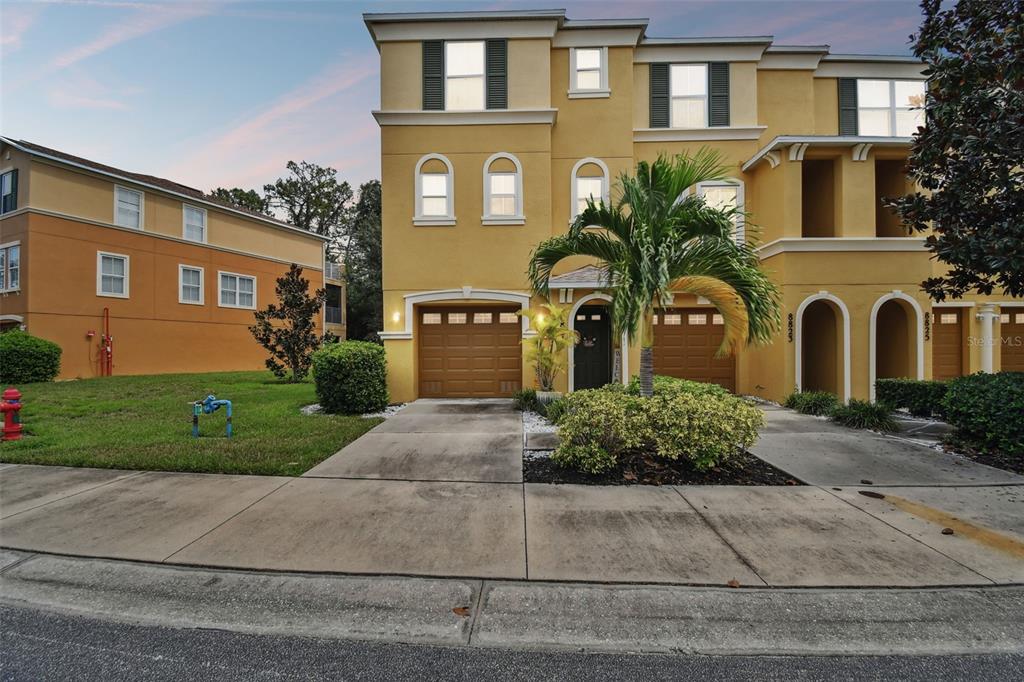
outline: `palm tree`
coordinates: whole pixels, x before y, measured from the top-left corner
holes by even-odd
[[[659,307],[670,304],[674,292],[689,293],[707,298],[724,318],[725,337],[717,352],[720,357],[731,354],[746,345],[767,343],[780,326],[779,291],[761,268],[752,243],[737,243],[734,237],[735,221],[740,210],[712,208],[691,189],[699,183],[726,178],[726,169],[715,152],[703,148],[693,156],[659,157],[654,163],[638,162],[635,177],[624,173],[619,179],[620,198],[610,205],[590,200],[565,235],[553,237],[539,244],[531,256],[528,272],[535,293],[547,297],[552,268],[570,256],[589,256],[605,269],[607,286],[612,295],[611,312],[615,337],[625,332],[631,344],[639,338],[641,347],[640,382],[642,396],[653,394],[653,317]]]

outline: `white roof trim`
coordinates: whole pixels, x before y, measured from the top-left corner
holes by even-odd
[[[881,137],[859,136],[777,136],[772,140],[741,166],[742,171],[746,172],[768,154],[781,148],[796,144],[806,144],[812,146],[854,146],[862,144],[868,144],[880,147],[909,147],[912,141],[910,137]]]
[[[557,109],[524,109],[461,111],[390,110],[390,111],[375,110],[371,113],[380,126],[409,125],[482,125],[505,124],[553,124],[557,116]]]
[[[834,238],[783,238],[771,241],[757,248],[758,256],[763,259],[782,253],[833,252],[922,252],[926,251],[924,238],[910,237],[838,237]]]
[[[730,140],[757,140],[768,126],[735,127],[728,126],[726,127],[713,127],[694,129],[653,128],[641,128],[633,129],[633,142],[640,142],[707,141]]]
[[[764,42],[748,43],[731,42],[727,39],[713,42],[710,38],[692,42],[673,40],[663,43],[646,40],[641,42],[634,52],[634,63],[673,62],[679,63],[719,61],[738,62],[759,62],[768,44]]]

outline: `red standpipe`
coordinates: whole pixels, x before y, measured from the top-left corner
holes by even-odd
[[[103,333],[101,337],[100,362],[101,376],[112,376],[113,340],[110,331],[110,320],[109,307],[103,308]]]

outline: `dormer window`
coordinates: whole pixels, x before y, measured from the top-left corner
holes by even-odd
[[[707,128],[708,95],[707,90],[707,64],[672,64],[670,70],[671,128]]]
[[[483,40],[471,42],[445,42],[445,110],[483,110],[485,106],[485,49]]]
[[[571,48],[570,53],[570,83],[569,98],[596,97],[605,97],[609,96],[607,57],[607,48],[601,47],[592,48]]]
[[[649,64],[650,128],[701,129],[711,127],[726,127],[730,125],[730,64],[726,62],[684,64],[653,63]]]
[[[451,41],[431,40],[422,42],[423,95],[422,102],[423,110],[476,111],[507,108],[507,42],[503,39]]]

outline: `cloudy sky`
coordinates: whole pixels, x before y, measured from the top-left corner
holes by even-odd
[[[150,173],[205,190],[218,186],[259,187],[281,175],[287,160],[307,160],[335,167],[353,185],[378,175],[378,129],[369,112],[379,104],[377,54],[360,16],[364,12],[566,8],[570,18],[649,17],[648,36],[769,35],[786,44],[830,44],[834,52],[908,54],[907,36],[916,29],[920,13],[916,0],[718,0],[543,2],[536,1],[314,2],[160,2],[103,0],[22,2],[0,0],[0,134],[38,143],[129,170]]]

